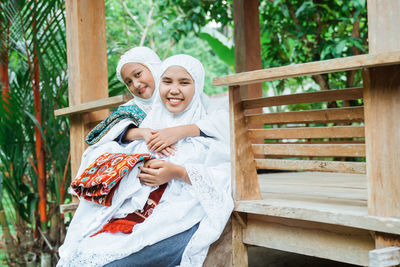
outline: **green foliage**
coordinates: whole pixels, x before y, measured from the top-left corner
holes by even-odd
[[[222,38],[215,38],[215,34],[211,34],[203,40],[197,36],[203,24],[210,22],[206,18],[199,15],[193,15],[190,20],[187,20],[184,13],[185,8],[191,7],[195,9],[189,14],[201,14],[211,5],[218,9],[218,12],[227,12],[216,1],[212,3],[203,3],[207,1],[201,1],[201,6],[197,7],[193,5],[192,1],[187,1],[185,6],[178,6],[167,1],[141,1],[141,8],[130,1],[114,0],[116,1],[106,1],[106,17],[108,60],[109,84],[109,94],[112,95],[126,93],[125,86],[116,79],[115,70],[118,61],[121,54],[131,48],[141,44],[152,48],[163,59],[174,54],[185,53],[196,57],[202,61],[206,71],[205,92],[209,94],[219,93],[227,89],[223,87],[213,88],[212,83],[212,77],[225,75],[231,72],[234,60],[233,51],[232,47],[223,47],[224,43],[217,44]],[[224,49],[230,53],[225,56]],[[147,27],[146,32],[143,30]],[[182,26],[184,22],[186,26]],[[229,62],[228,66],[225,62]]]

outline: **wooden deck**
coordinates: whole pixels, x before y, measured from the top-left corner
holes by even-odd
[[[400,234],[400,219],[391,217],[385,218],[368,215],[367,200],[368,196],[367,187],[367,178],[364,174],[315,172],[282,172],[280,173],[258,174],[262,200],[236,201],[235,212],[247,212],[247,224],[243,231],[243,242],[248,245],[255,245],[329,259],[337,261],[360,265],[368,266],[368,252],[375,248],[374,239],[374,232],[383,232],[395,234]]]
[[[362,174],[316,172],[284,172],[280,173],[260,174],[259,181],[261,190],[262,200],[241,201],[236,201],[235,211],[245,211],[249,213],[259,214],[279,217],[332,224],[368,230],[384,232],[395,234],[400,234],[400,219],[396,218],[382,218],[368,215],[367,200],[367,180],[366,175]]]

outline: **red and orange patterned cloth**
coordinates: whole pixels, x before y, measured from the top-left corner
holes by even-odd
[[[113,153],[105,153],[100,156],[78,177],[71,183],[71,186],[78,196],[83,197],[88,201],[92,201],[105,206],[111,206],[113,195],[121,179],[138,163],[142,161],[146,161],[155,158],[150,154],[135,154]]]

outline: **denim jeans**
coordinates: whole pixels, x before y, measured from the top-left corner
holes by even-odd
[[[175,266],[180,264],[182,257],[184,251],[187,245],[191,238],[198,228],[199,224],[197,224],[189,229],[183,232],[168,238],[152,245],[144,247],[143,249],[128,256],[119,260],[114,261],[104,266],[106,267],[157,267],[170,267]]]

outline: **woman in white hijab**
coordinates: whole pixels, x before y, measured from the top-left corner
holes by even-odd
[[[88,237],[100,230],[107,221],[100,222],[92,220],[90,225],[91,231],[82,236],[75,238],[67,238],[69,242],[59,249],[61,258],[58,266],[79,266],[83,265],[100,266],[120,259],[109,266],[128,266],[130,260],[134,261],[133,266],[148,266],[151,262],[159,266],[172,266],[180,262],[180,266],[201,266],[207,254],[209,245],[216,240],[222,232],[233,208],[233,201],[231,196],[230,177],[229,150],[227,145],[212,138],[196,137],[188,137],[176,143],[178,150],[176,154],[165,159],[164,164],[160,160],[142,169],[143,173],[138,176],[147,185],[161,185],[165,180],[169,183],[160,202],[154,209],[152,214],[143,222],[134,226],[132,234],[118,234],[102,233],[92,237]],[[204,117],[205,111],[200,99],[204,81],[204,69],[199,61],[187,55],[178,55],[167,59],[163,64],[162,70],[164,74],[160,92],[157,96],[152,111],[143,122],[144,126],[158,128],[192,123]],[[163,176],[162,168],[153,166],[162,166],[172,165],[183,171],[181,176],[174,172],[176,178]],[[180,241],[185,240],[182,252],[175,251],[175,257],[166,257],[164,253],[174,249],[171,244],[178,245],[173,240],[178,237]],[[115,200],[110,208],[114,214],[122,213],[119,208],[123,207],[127,211],[132,204],[129,197],[118,206],[114,206]],[[134,141],[125,148],[136,153],[144,153],[143,141]],[[86,210],[90,214],[79,212],[79,207],[76,215],[85,218],[102,217],[102,213],[97,210]],[[190,93],[182,93],[189,82],[194,83],[194,91],[190,97]],[[183,68],[189,76],[183,78],[176,74],[176,67]],[[159,262],[160,257],[164,259],[174,259],[170,262]],[[171,89],[172,85],[177,83],[179,88]],[[147,260],[143,265],[139,262],[143,258]],[[83,223],[80,228],[85,228],[89,225]],[[129,176],[120,181],[133,178]],[[117,190],[114,196],[118,194]]]

